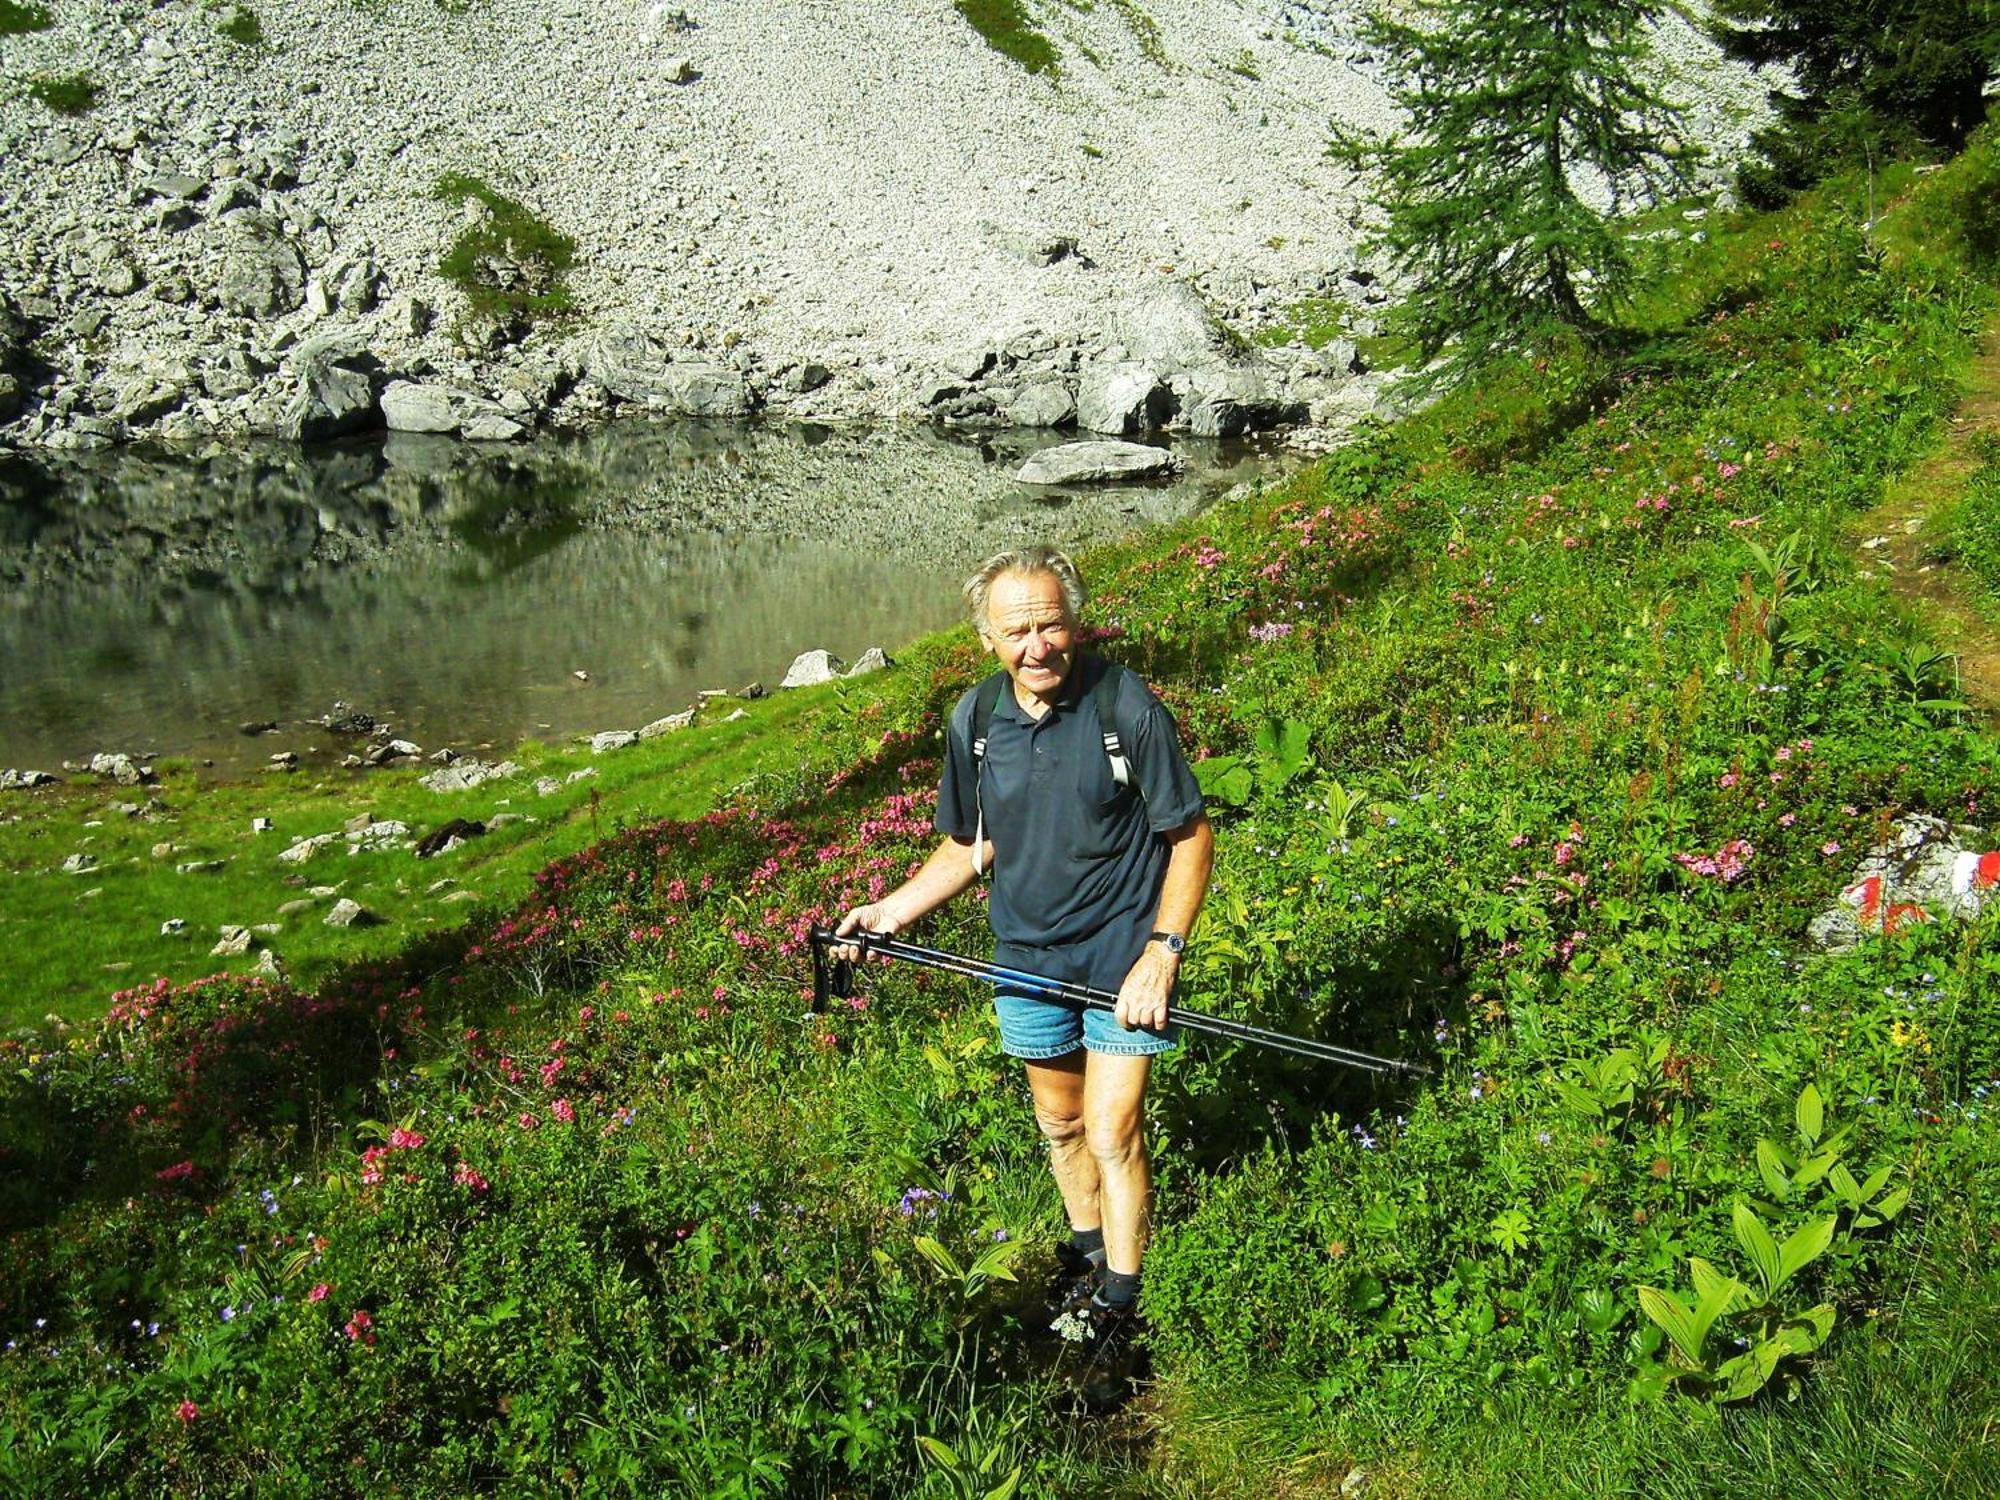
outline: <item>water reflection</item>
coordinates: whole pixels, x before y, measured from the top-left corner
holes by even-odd
[[[798,650],[823,645],[850,659],[870,644],[893,645],[954,618],[957,581],[976,558],[1030,536],[1081,546],[1194,512],[1231,484],[1270,470],[1255,452],[1193,446],[1191,476],[1162,486],[1031,493],[1006,477],[1037,442],[1014,433],[975,445],[916,430],[679,423],[615,426],[573,441],[495,452],[445,439],[400,435],[362,445],[177,456],[126,453],[40,466],[12,460],[0,473],[0,765],[48,767],[104,748],[202,754],[239,768],[280,749],[325,743],[297,723],[344,698],[429,748],[633,726],[682,707],[701,689],[775,680]],[[252,742],[235,733],[239,722],[280,719],[284,733]]]

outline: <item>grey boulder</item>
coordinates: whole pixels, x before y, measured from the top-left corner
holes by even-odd
[[[1143,362],[1128,361],[1090,367],[1082,376],[1077,398],[1077,421],[1086,430],[1116,435],[1153,430],[1163,425],[1171,406],[1171,394],[1156,368]]]
[[[510,760],[491,765],[475,758],[463,758],[420,778],[420,784],[433,792],[446,793],[472,789],[489,781],[518,774],[521,768]]]
[[[1188,430],[1197,436],[1217,438],[1231,437],[1276,425],[1286,413],[1286,404],[1271,397],[1261,375],[1251,369],[1215,369],[1195,373],[1189,380],[1184,414]]]
[[[883,670],[893,666],[893,660],[878,646],[871,646],[864,651],[861,656],[845,674],[849,678],[859,677]]]
[[[461,420],[454,397],[455,393],[446,387],[399,381],[388,384],[383,390],[380,403],[385,425],[390,431],[451,434],[458,431]]]
[[[147,769],[135,763],[130,756],[120,753],[100,753],[92,757],[87,769],[100,776],[106,777],[120,785],[133,786],[152,779]]]
[[[1073,424],[1077,418],[1077,402],[1067,386],[1060,381],[1050,380],[1024,386],[1006,407],[1006,415],[1014,426],[1057,428]]]
[[[640,728],[637,732],[637,738],[642,741],[653,739],[665,734],[680,731],[691,726],[696,716],[696,710],[690,709],[657,719]]]
[[[840,676],[844,664],[838,656],[824,649],[816,649],[801,653],[794,660],[781,684],[780,688],[795,688],[816,685],[830,681]]]
[[[294,311],[303,304],[307,277],[303,259],[297,247],[286,239],[277,225],[264,216],[245,214],[237,221],[225,247],[220,296],[225,309],[248,317],[266,318]]]
[[[1181,468],[1181,461],[1171,451],[1147,445],[1115,440],[1085,440],[1044,449],[1032,455],[1013,476],[1018,482],[1043,485],[1068,484],[1132,479],[1169,474]]]
[[[326,360],[313,362],[298,373],[295,386],[285,405],[276,429],[278,435],[292,441],[313,441],[349,435],[369,429],[377,423],[378,411],[370,374],[345,362]]]

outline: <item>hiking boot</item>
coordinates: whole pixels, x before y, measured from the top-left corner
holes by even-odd
[[[1083,1366],[1077,1377],[1076,1390],[1088,1407],[1101,1414],[1118,1406],[1132,1394],[1135,1380],[1145,1374],[1146,1356],[1142,1341],[1143,1325],[1136,1303],[1117,1308],[1094,1299],[1081,1316],[1087,1330],[1082,1342]]]
[[[1056,1246],[1056,1268],[1044,1297],[1046,1311],[1052,1319],[1061,1319],[1067,1314],[1081,1314],[1086,1310],[1098,1288],[1102,1272],[1098,1264],[1072,1243],[1065,1241]]]

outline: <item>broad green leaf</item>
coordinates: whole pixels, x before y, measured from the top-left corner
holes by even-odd
[[[1773,1198],[1781,1200],[1789,1196],[1791,1189],[1791,1182],[1775,1142],[1761,1137],[1756,1144],[1755,1152],[1759,1173]]]
[[[1895,1218],[1907,1204],[1910,1194],[1909,1189],[1900,1189],[1885,1196],[1870,1207],[1871,1216],[1879,1223],[1886,1223]]]
[[[1882,1190],[1891,1175],[1892,1167],[1885,1165],[1872,1173],[1859,1189],[1859,1197],[1866,1202],[1872,1202]]]
[[[1815,1084],[1809,1081],[1801,1091],[1796,1104],[1795,1116],[1798,1132],[1808,1145],[1817,1144],[1823,1128],[1823,1101]]]
[[[1865,1195],[1844,1163],[1836,1163],[1828,1173],[1827,1181],[1840,1201],[1848,1207],[1859,1207],[1869,1195]]]
[[[1758,1273],[1767,1297],[1774,1293],[1782,1278],[1778,1247],[1772,1236],[1748,1205],[1738,1200],[1733,1211],[1733,1226],[1737,1238]]]
[[[1698,1346],[1705,1346],[1708,1335],[1715,1322],[1737,1304],[1747,1290],[1740,1281],[1732,1277],[1717,1277],[1699,1292],[1693,1315],[1694,1331]]]
[[[1622,1312],[1612,1294],[1605,1288],[1590,1288],[1579,1295],[1577,1302],[1580,1323],[1591,1335],[1602,1336],[1622,1319]]]
[[[1716,1373],[1721,1385],[1719,1399],[1725,1402],[1742,1400],[1754,1395],[1767,1383],[1786,1351],[1775,1340],[1765,1340],[1723,1364]]]
[[[1518,1209],[1508,1209],[1494,1216],[1489,1225],[1489,1239],[1497,1247],[1510,1256],[1526,1248],[1529,1242],[1530,1217]]]
[[[1009,1240],[993,1244],[976,1258],[971,1269],[973,1275],[1012,1282],[1017,1279],[1011,1268],[1013,1262],[1025,1250],[1026,1242]]]
[[[1741,1281],[1720,1271],[1709,1262],[1699,1257],[1692,1257],[1689,1262],[1698,1304],[1709,1300],[1721,1291],[1724,1299],[1722,1309],[1724,1313],[1734,1310],[1735,1304],[1741,1301],[1747,1290]]]
[[[985,1500],[1011,1500],[1018,1491],[1024,1471],[1018,1464],[1001,1484],[987,1491]]]
[[[1779,1250],[1779,1271],[1778,1284],[1782,1284],[1799,1270],[1823,1253],[1831,1242],[1838,1222],[1837,1216],[1829,1215],[1820,1219],[1809,1222],[1790,1235]]]
[[[1794,1185],[1799,1188],[1808,1188],[1819,1182],[1839,1161],[1838,1150],[1828,1150],[1801,1163],[1794,1177]]]
[[[1249,800],[1253,784],[1251,770],[1237,756],[1217,756],[1195,763],[1194,769],[1197,781],[1204,793],[1232,806],[1241,806]]]
[[[918,1435],[915,1440],[926,1459],[949,1472],[955,1473],[961,1468],[961,1461],[955,1449],[937,1438],[926,1435]]]
[[[1660,1401],[1677,1375],[1667,1367],[1656,1362],[1646,1362],[1633,1378],[1628,1388],[1628,1399],[1635,1405],[1648,1404]]]
[[[1584,1089],[1565,1080],[1551,1078],[1550,1083],[1552,1089],[1565,1106],[1574,1112],[1592,1120],[1601,1118],[1604,1112],[1603,1108],[1596,1096]]]
[[[1621,1046],[1610,1051],[1599,1065],[1598,1076],[1601,1086],[1607,1088],[1634,1080],[1639,1070],[1640,1060],[1638,1053],[1632,1048]]]
[[[1309,760],[1310,725],[1294,720],[1265,719],[1254,731],[1253,739],[1259,753],[1267,763],[1267,773],[1278,786],[1288,782],[1302,770]]]
[[[935,1267],[951,1279],[962,1282],[966,1275],[964,1268],[953,1255],[934,1238],[920,1235],[913,1240],[916,1250]]]
[[[1642,1310],[1665,1331],[1684,1360],[1695,1368],[1705,1368],[1701,1356],[1701,1338],[1696,1328],[1693,1315],[1670,1293],[1648,1286],[1639,1286],[1637,1294]]]

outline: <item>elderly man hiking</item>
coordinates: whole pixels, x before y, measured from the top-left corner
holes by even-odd
[[[1073,1235],[1058,1251],[1065,1279],[1055,1300],[1101,1355],[1125,1341],[1136,1307],[1150,1215],[1151,1179],[1142,1133],[1144,1096],[1153,1057],[1176,1044],[1169,1004],[1184,945],[1207,892],[1214,840],[1170,715],[1135,674],[1077,650],[1084,586],[1071,559],[1050,547],[1037,546],[999,554],[968,581],[965,592],[979,636],[1003,669],[962,697],[951,715],[935,825],[947,838],[912,878],[880,900],[847,912],[836,931],[894,935],[993,872],[988,908],[998,963],[1022,971],[1117,992],[1115,1014],[998,987],[995,1000],[1004,1051],[1022,1060]]]

